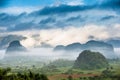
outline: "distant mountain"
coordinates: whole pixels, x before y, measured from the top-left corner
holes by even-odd
[[[72,43],[74,44],[70,44],[65,47],[65,50],[76,50],[82,48],[82,44],[78,43]]]
[[[115,48],[119,48],[120,46],[120,40],[108,40],[107,43],[112,44]]]
[[[91,52],[90,50],[86,50],[82,52],[81,52],[77,59],[76,60],[74,64],[73,68],[75,68],[79,69],[77,68],[81,69],[90,70],[97,69],[106,68],[108,65],[108,61],[107,60],[101,53],[97,52]]]
[[[88,50],[96,51],[102,53],[105,57],[110,58],[114,58],[115,57],[114,50],[113,46],[110,44],[103,42],[99,41],[95,41],[91,40],[92,41],[88,41],[84,46],[85,49]]]
[[[8,35],[6,36],[0,37],[0,49],[3,49],[8,47],[10,42],[17,40],[22,40],[27,38],[22,36],[16,35]]]
[[[54,51],[64,50],[65,51],[74,52],[72,53],[78,52],[82,52],[84,50],[89,50],[99,52],[101,53],[108,58],[112,58],[115,57],[114,50],[112,45],[104,42],[92,40],[90,41],[88,41],[88,42],[84,44],[76,43],[70,44],[61,48],[62,49],[58,48],[58,47],[57,45],[54,49]]]
[[[27,51],[27,49],[21,45],[19,41],[15,40],[17,41],[12,41],[9,45],[6,51],[6,53],[16,53],[23,52]]]
[[[61,45],[59,45],[55,47],[54,50],[55,51],[64,50],[65,48],[65,46]]]
[[[51,48],[52,46],[46,43],[42,42],[40,47],[47,48]]]

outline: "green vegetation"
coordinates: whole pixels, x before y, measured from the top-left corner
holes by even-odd
[[[69,60],[58,60],[48,63],[50,64],[46,64],[42,67],[37,65],[31,65],[31,67],[24,67],[24,66],[22,67],[20,66],[8,68],[0,68],[0,80],[120,80],[120,61],[115,59],[116,60],[112,59],[114,60],[109,60],[109,66],[106,67],[106,68],[91,70],[78,69],[74,69],[72,66],[73,64],[66,66],[61,66],[64,64],[62,64],[58,66],[54,66],[56,65],[54,62],[59,61],[57,62],[62,61],[64,63],[70,62]],[[73,62],[75,61],[71,61],[71,64]],[[45,74],[47,75],[42,75]],[[52,64],[54,63],[54,65]]]
[[[107,60],[101,53],[97,52],[92,52],[88,50],[86,50],[81,53],[80,54],[76,61],[75,62],[74,66],[73,67],[75,68],[87,70],[99,69],[104,68],[108,66],[108,61]]]
[[[68,67],[73,66],[74,62],[75,61],[69,60],[59,59],[57,60],[56,60],[50,63],[49,65],[55,65],[57,67]]]
[[[15,73],[11,72],[11,68],[2,69],[1,67],[0,72],[0,80],[48,80],[47,76],[43,74],[35,73],[31,72],[30,70],[23,73],[17,72],[19,73]]]

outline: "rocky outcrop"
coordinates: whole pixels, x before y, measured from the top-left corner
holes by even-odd
[[[16,53],[28,51],[27,50],[24,46],[23,47],[20,43],[20,42],[16,40],[17,41],[12,41],[9,45],[6,51],[6,53]]]

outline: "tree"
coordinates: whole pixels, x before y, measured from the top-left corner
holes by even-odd
[[[70,74],[68,77],[68,80],[73,80],[73,78]]]

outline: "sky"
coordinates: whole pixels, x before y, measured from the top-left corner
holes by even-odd
[[[21,35],[27,37],[27,39],[21,42],[26,46],[41,45],[39,44],[44,43],[49,44],[55,46],[60,44],[62,45],[66,45],[71,43],[76,42],[84,43],[91,39],[98,40],[102,40],[104,41],[110,39],[120,39],[120,0],[0,0],[0,36],[7,35]],[[32,36],[37,35],[37,38]],[[31,42],[31,44],[30,44],[26,42]]]
[[[23,6],[21,7],[26,6],[46,6],[58,4],[68,4],[72,3],[70,4],[74,3],[79,4],[77,3],[81,4],[85,3],[86,4],[93,4],[97,1],[94,0],[2,0],[1,4],[2,2],[4,4],[4,8],[5,7],[7,7],[20,6],[18,7]],[[4,3],[3,2],[4,1]]]
[[[6,4],[3,6],[6,7],[19,6],[19,7],[22,6],[43,6],[52,4],[53,1],[51,0],[52,1],[46,0],[6,0]]]

